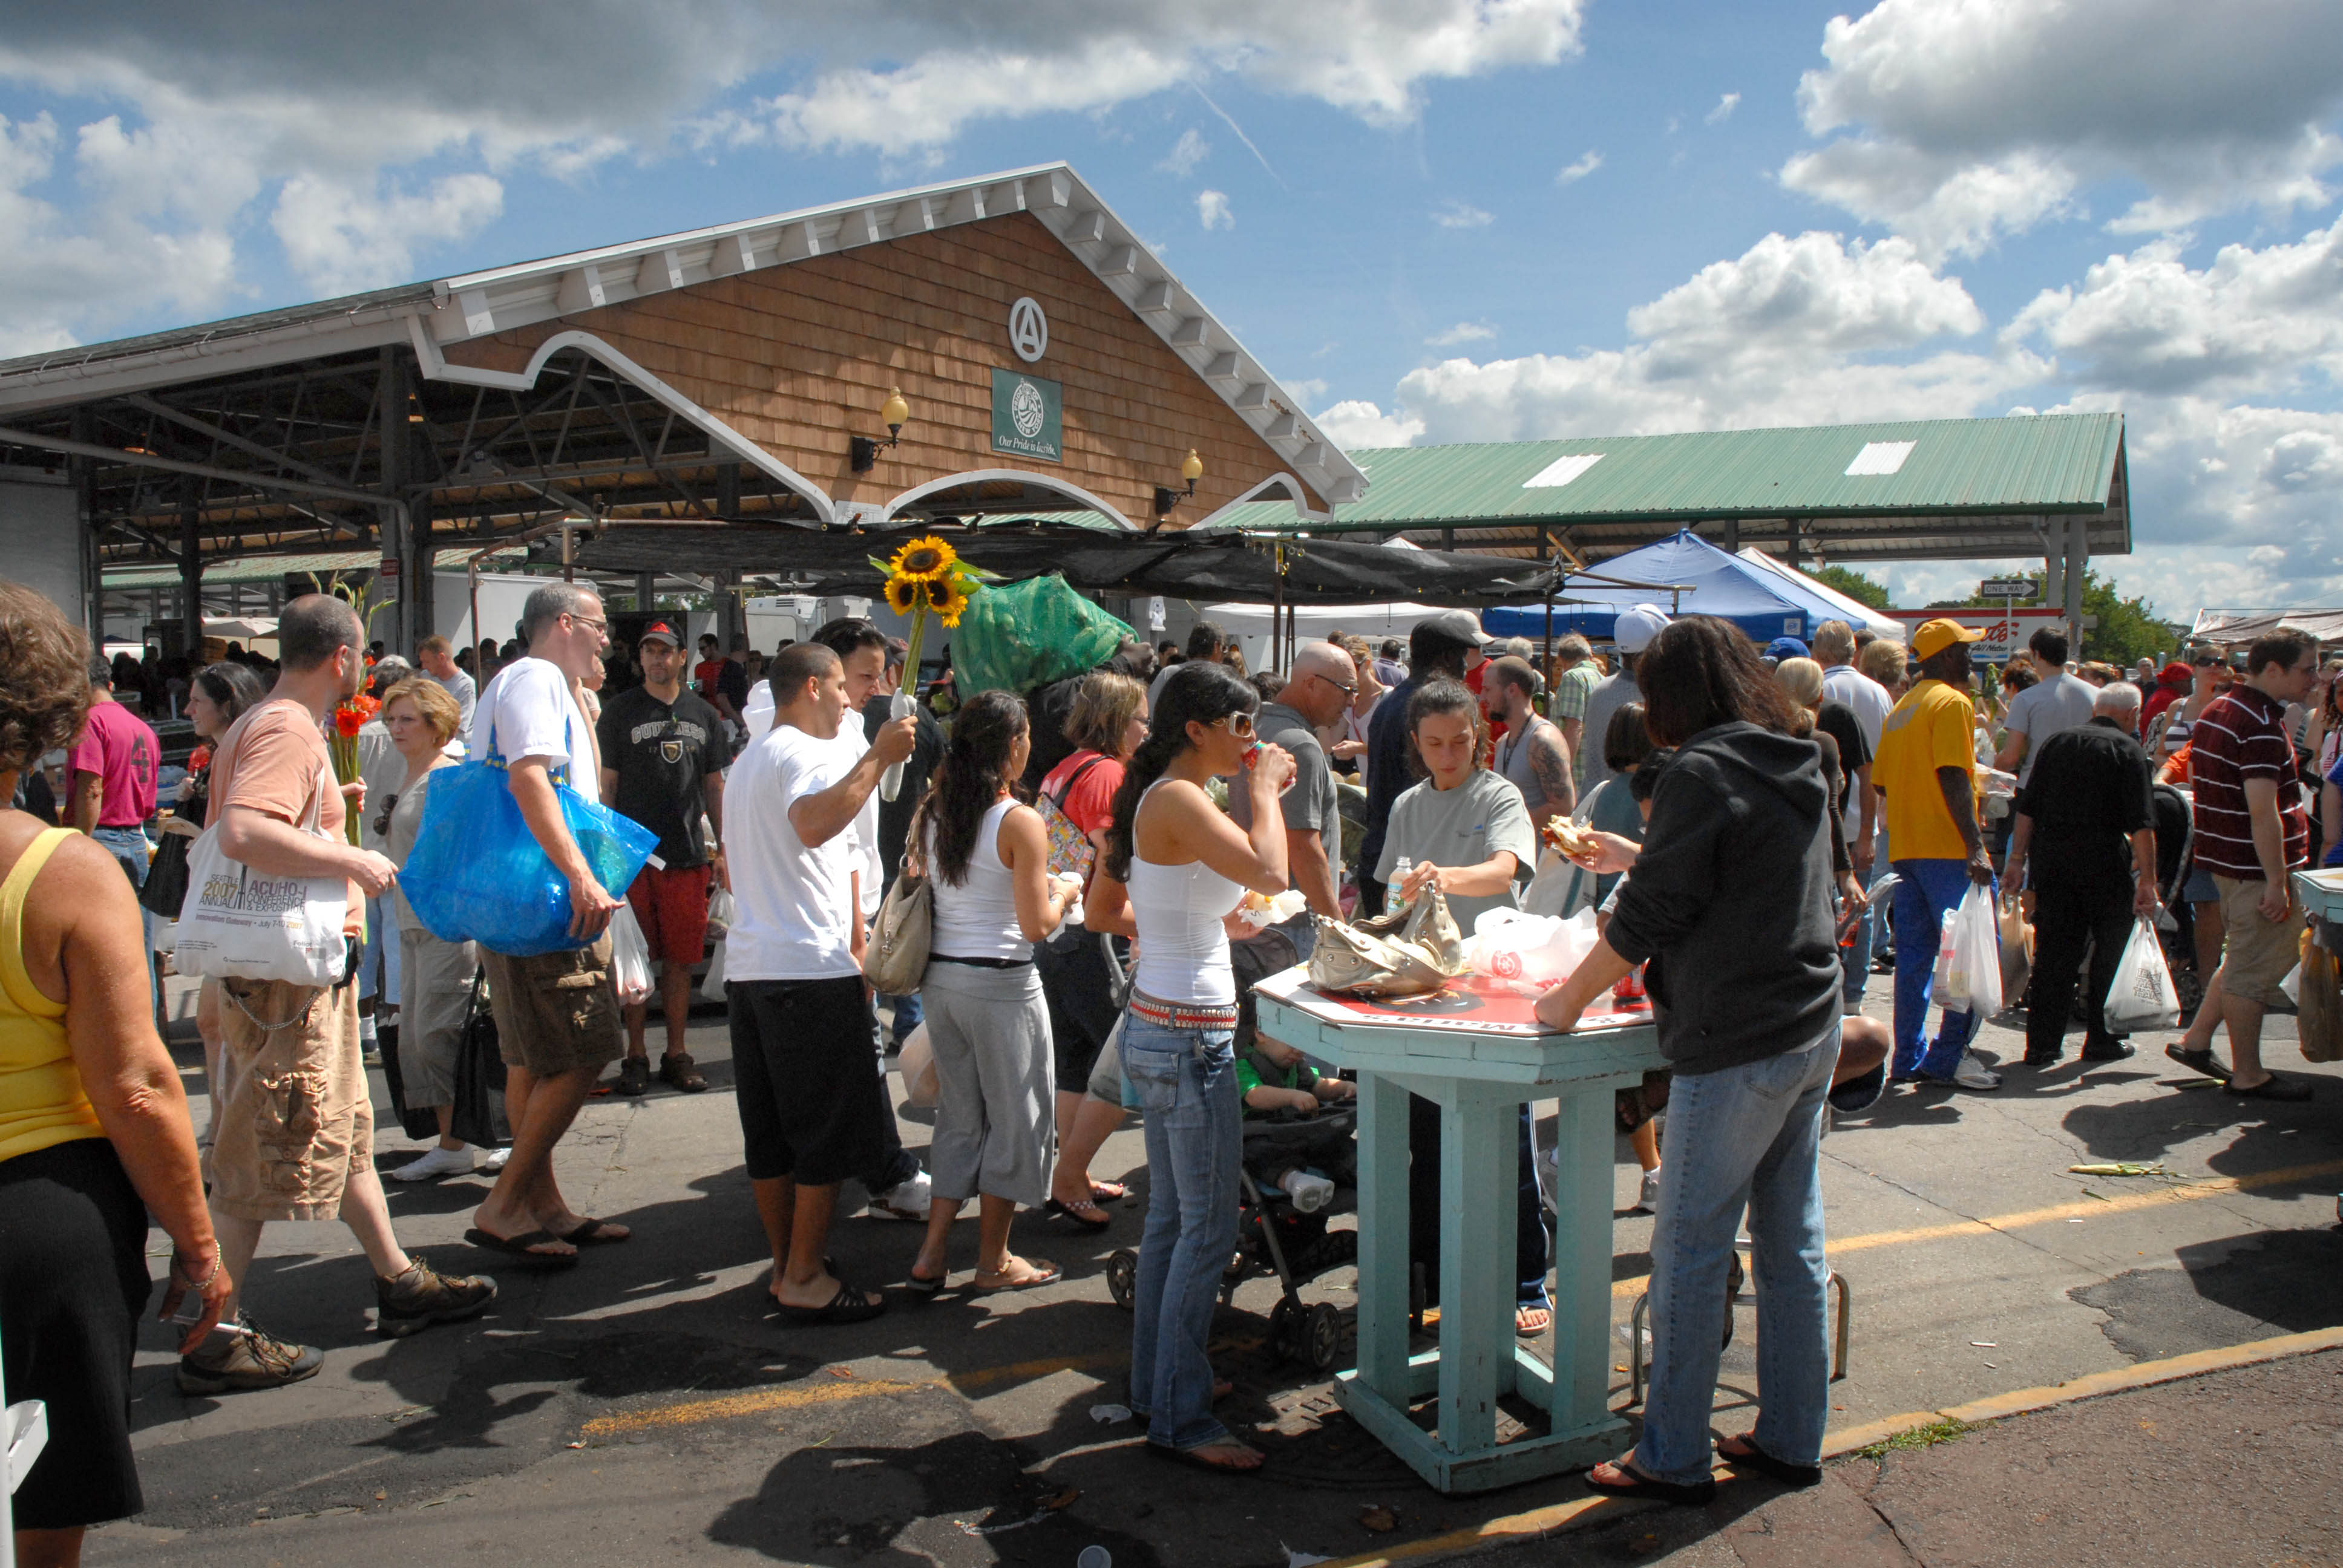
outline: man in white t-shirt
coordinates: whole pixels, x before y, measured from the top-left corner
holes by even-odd
[[[1856,647],[1854,630],[1846,621],[1830,620],[1816,626],[1812,647],[1814,658],[1824,667],[1824,699],[1840,702],[1851,710],[1871,753],[1875,757],[1885,719],[1895,707],[1895,699],[1879,684],[1853,666]],[[1865,762],[1852,780],[1843,824],[1858,882],[1868,891],[1885,869],[1876,859],[1879,795],[1873,782],[1871,763]],[[1866,909],[1854,942],[1842,950],[1844,1011],[1858,1012],[1867,979],[1875,912]]]
[[[2002,771],[2016,773],[2021,789],[2030,778],[2034,759],[2051,736],[2066,729],[2085,728],[2092,721],[2097,689],[2067,670],[2068,640],[2064,634],[2046,628],[2034,633],[2028,642],[2031,659],[2041,679],[2011,700],[2004,727],[2008,739],[1995,762]]]
[[[827,1239],[840,1184],[848,1178],[888,1180],[876,1167],[910,1159],[900,1149],[878,1052],[877,1023],[860,966],[867,932],[856,891],[864,861],[854,827],[888,765],[909,757],[916,741],[914,719],[890,720],[859,758],[839,744],[850,710],[844,669],[836,654],[818,641],[784,648],[770,666],[776,724],[736,762],[728,788],[724,843],[737,906],[727,940],[726,978],[736,1092],[749,1176],[774,1259],[773,1297],[784,1320],[803,1324],[862,1321],[884,1311],[883,1300],[832,1276],[826,1263]]]
[[[628,1228],[578,1214],[568,1206],[555,1182],[551,1154],[605,1068],[623,1053],[620,1017],[610,980],[608,923],[624,897],[599,885],[567,825],[555,787],[559,780],[588,800],[599,800],[599,768],[593,727],[578,701],[577,684],[597,668],[609,637],[601,600],[590,590],[568,582],[548,582],[528,596],[521,617],[528,654],[505,666],[478,699],[473,736],[474,755],[504,759],[516,804],[539,846],[569,883],[573,937],[592,940],[584,949],[513,957],[479,947],[507,1073],[507,1111],[515,1135],[512,1153],[466,1235],[473,1243],[539,1259],[573,1259],[580,1246],[625,1241]]]

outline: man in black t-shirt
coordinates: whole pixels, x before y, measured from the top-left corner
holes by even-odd
[[[707,1082],[684,1048],[693,969],[704,954],[710,882],[721,873],[722,771],[734,754],[717,709],[682,685],[687,658],[675,627],[662,619],[645,628],[637,646],[644,683],[608,698],[597,728],[602,756],[601,797],[612,809],[658,833],[657,865],[647,865],[627,893],[654,961],[661,965],[660,990],[669,1034],[659,1076],[684,1092],[703,1091]],[[639,1096],[648,1091],[645,1003],[627,1004],[628,1050],[615,1087],[621,1095]],[[702,835],[703,812],[715,835]]]
[[[2150,763],[2132,734],[2140,703],[2137,687],[2117,682],[2097,692],[2092,720],[2079,728],[2057,731],[2044,741],[2014,802],[2014,821],[2004,887],[2021,888],[2035,925],[2035,956],[2027,1007],[2026,1065],[2045,1068],[2059,1061],[2078,969],[2090,950],[2083,1061],[2100,1062],[2129,1058],[2135,1050],[2108,1030],[2103,1010],[2117,966],[2138,920],[2153,920],[2159,910]]]

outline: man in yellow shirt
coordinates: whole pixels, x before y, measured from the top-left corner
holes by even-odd
[[[1995,1090],[2001,1080],[1966,1054],[1977,1020],[1971,1011],[1946,1011],[1935,1042],[1923,1042],[1943,918],[1963,900],[1971,885],[1991,886],[1994,874],[1977,819],[1974,717],[1970,696],[1970,646],[1985,635],[1943,618],[1921,624],[1911,644],[1922,677],[1886,717],[1873,766],[1873,784],[1882,793],[1897,885],[1895,896],[1896,970],[1894,1078],[1974,1090]]]

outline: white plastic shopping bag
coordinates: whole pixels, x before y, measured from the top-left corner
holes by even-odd
[[[1983,1020],[1999,1012],[2002,1003],[2001,962],[1997,920],[1990,889],[1973,883],[1951,917],[1945,953],[1946,986],[1937,1000],[1949,1011],[1966,1010]]]
[[[218,846],[216,823],[205,829],[189,850],[187,894],[176,931],[173,960],[178,974],[194,977],[233,977],[327,988],[340,982],[347,963],[344,935],[348,884],[341,878],[269,877],[229,858]],[[306,830],[320,838],[323,791],[337,788],[328,771],[320,769],[316,807]]]
[[[2146,1030],[2171,1030],[2179,1026],[2181,1008],[2157,932],[2148,920],[2136,921],[2117,969],[2104,1006],[2105,1023],[2111,1032],[2125,1033]]]
[[[1474,972],[1496,979],[1542,986],[1564,981],[1594,950],[1598,940],[1594,911],[1584,909],[1568,920],[1502,907],[1483,911],[1476,919],[1466,958]]]
[[[727,1000],[725,983],[726,955],[728,941],[718,941],[714,947],[706,973],[700,986],[700,995],[704,1000],[719,1002]]]
[[[729,932],[729,928],[737,916],[737,905],[732,892],[719,883],[712,883],[708,906],[708,934],[710,939],[720,941]]]
[[[629,903],[624,904],[614,913],[609,927],[612,947],[611,976],[618,999],[623,1006],[646,1002],[653,990],[647,940]]]

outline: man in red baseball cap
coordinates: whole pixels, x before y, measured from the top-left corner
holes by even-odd
[[[1873,783],[1884,798],[1889,846],[1898,880],[1894,909],[1896,958],[1894,1078],[1980,1091],[1997,1088],[2001,1080],[1970,1057],[1966,1049],[1978,1021],[1972,1011],[1946,1011],[1938,1038],[1931,1044],[1921,1038],[1931,1000],[1938,933],[1946,913],[1959,905],[1971,885],[1990,886],[1995,877],[1976,810],[1975,715],[1970,692],[1971,646],[1986,634],[1941,617],[1920,624],[1911,641],[1921,677],[1885,718],[1873,768]]]
[[[644,684],[611,696],[597,726],[602,757],[602,795],[614,809],[659,833],[656,864],[647,865],[626,892],[655,961],[662,965],[660,989],[669,1035],[659,1077],[682,1092],[701,1092],[708,1084],[685,1049],[693,968],[703,955],[711,882],[721,872],[722,770],[733,758],[727,729],[714,707],[682,684],[687,660],[679,632],[667,620],[655,620],[640,632],[636,651]],[[650,1078],[646,1045],[647,1003],[626,1004],[627,1050],[615,1088],[621,1095],[642,1096]],[[718,836],[703,837],[703,814]]]

